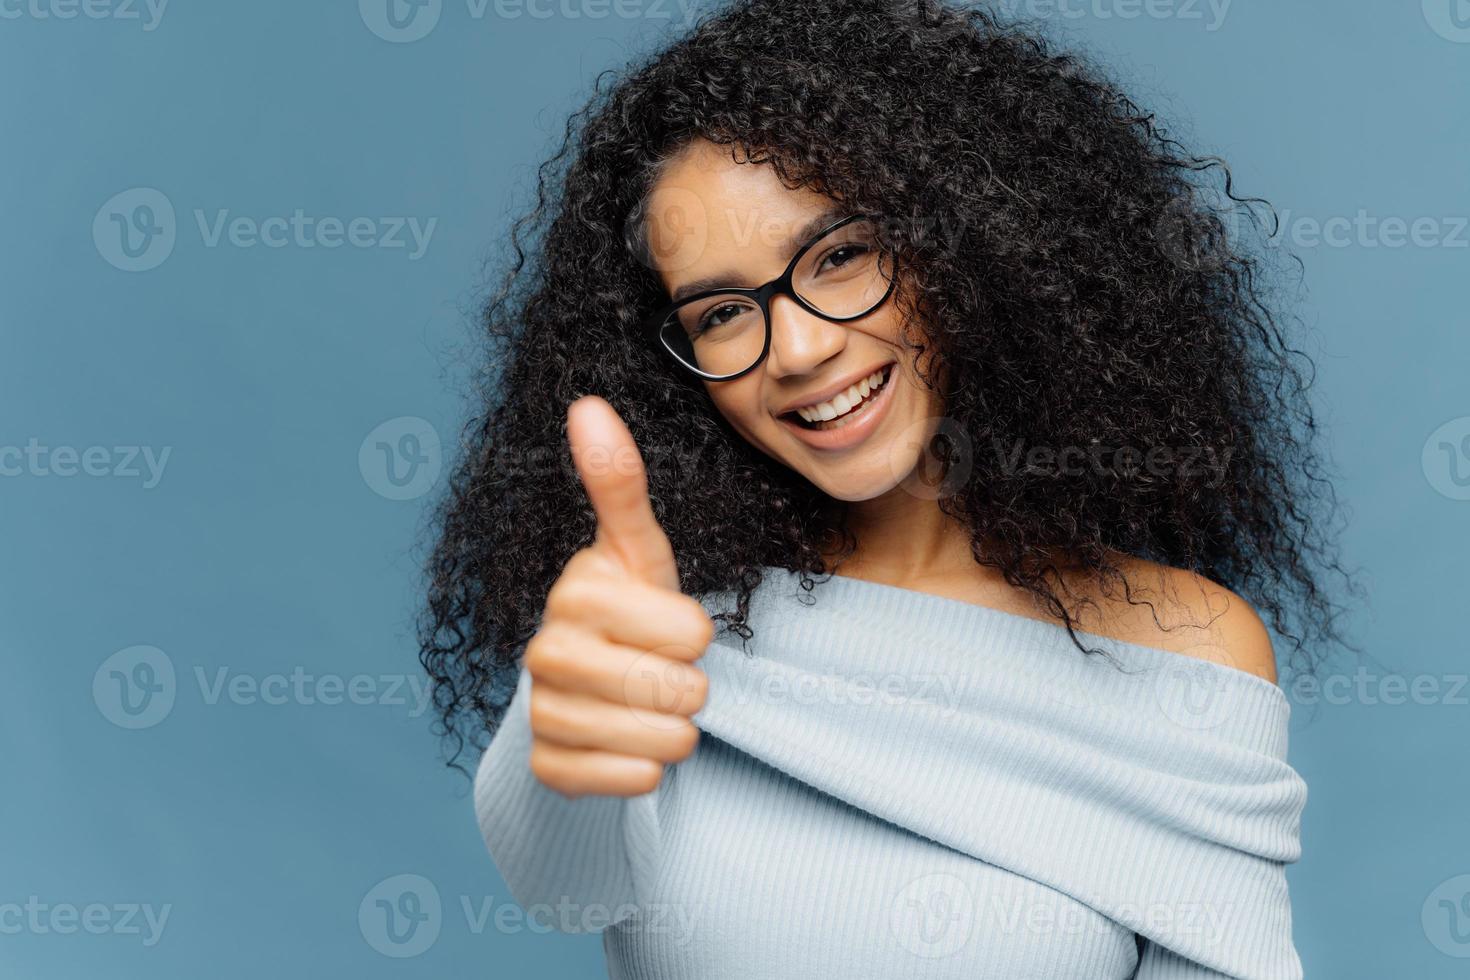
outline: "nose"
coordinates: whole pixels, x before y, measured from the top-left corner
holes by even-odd
[[[847,341],[848,329],[845,325],[829,321],[808,312],[790,297],[779,295],[772,299],[769,309],[771,320],[771,347],[767,362],[767,372],[776,378],[808,373],[843,349]]]

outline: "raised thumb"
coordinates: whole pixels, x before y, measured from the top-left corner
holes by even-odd
[[[604,550],[639,580],[679,591],[679,578],[672,546],[655,516],[648,493],[646,469],[641,455],[628,427],[609,403],[597,396],[587,395],[576,400],[568,408],[567,429],[574,464],[596,514],[598,525],[594,547]]]

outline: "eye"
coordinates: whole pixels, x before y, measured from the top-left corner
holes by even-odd
[[[734,303],[722,303],[710,309],[698,320],[697,329],[699,333],[724,325],[744,312],[744,307]]]
[[[831,263],[833,268],[840,268],[857,260],[872,251],[872,247],[865,243],[847,243],[834,248],[824,256],[819,266],[819,270]]]

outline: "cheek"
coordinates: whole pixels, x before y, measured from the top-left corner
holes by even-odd
[[[760,394],[760,377],[752,375],[732,383],[716,384],[705,384],[715,407],[737,430],[748,433],[761,424],[761,417],[764,413]]]

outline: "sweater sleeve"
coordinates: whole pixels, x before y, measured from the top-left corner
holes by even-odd
[[[478,826],[493,860],[514,899],[528,911],[562,932],[597,932],[635,913],[653,873],[656,858],[658,790],[636,797],[587,796],[569,799],[541,784],[528,766],[531,740],[529,706],[531,675],[523,670],[512,700],[477,769],[474,792]]]

